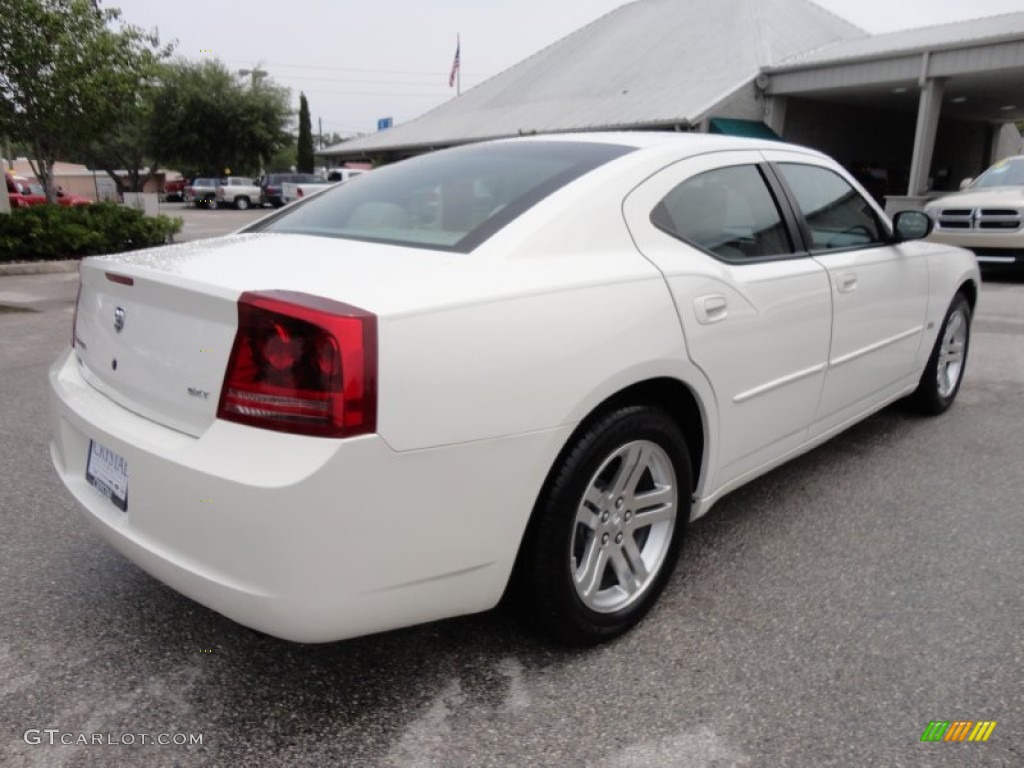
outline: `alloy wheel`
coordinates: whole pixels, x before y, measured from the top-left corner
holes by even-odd
[[[577,509],[570,548],[570,568],[577,595],[588,608],[598,613],[611,613],[627,607],[640,598],[654,581],[666,559],[675,526],[678,509],[678,485],[671,458],[658,444],[645,440],[637,440],[621,446],[605,459],[589,482]]]

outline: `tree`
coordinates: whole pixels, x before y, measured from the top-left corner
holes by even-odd
[[[267,173],[295,172],[297,169],[297,148],[296,137],[293,135],[289,137],[289,143],[284,146],[267,159],[265,169]]]
[[[297,155],[297,170],[301,173],[313,173],[315,165],[310,113],[308,103],[304,93],[300,93],[300,100]]]
[[[256,175],[264,158],[269,157],[292,140],[286,129],[291,119],[288,90],[255,75],[250,83],[242,82],[218,60],[197,62],[179,60],[168,65],[161,76],[160,86],[155,92],[150,130],[150,143],[162,149],[162,159],[187,173],[216,176],[231,173]]]
[[[124,191],[141,192],[147,181],[157,175],[162,153],[159,145],[154,145],[150,139],[155,88],[148,88],[140,97],[134,110],[105,133],[103,137],[90,145],[86,158],[90,166],[104,171],[114,182],[120,195]],[[115,172],[123,169],[127,174],[127,183],[122,175]]]
[[[115,9],[101,9],[92,0],[4,0],[0,18],[0,134],[30,145],[34,172],[44,186],[49,201],[57,200],[52,171],[56,159],[80,154],[133,114],[142,90],[152,81],[158,61],[170,54],[171,46],[161,48],[157,38],[123,22],[115,28],[121,12]]]

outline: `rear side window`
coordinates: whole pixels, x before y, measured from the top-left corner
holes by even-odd
[[[473,145],[420,156],[364,174],[358,184],[342,184],[244,230],[318,235],[468,252],[548,195],[591,170],[632,150],[624,146],[586,142],[554,141],[529,141]]]
[[[821,167],[794,163],[781,163],[777,167],[790,188],[807,223],[813,250],[823,250],[870,246],[887,242],[888,238],[870,204],[843,178],[833,171]]]
[[[674,188],[653,210],[650,217],[653,224],[667,233],[700,247],[723,259],[731,261],[786,255],[793,252],[792,244],[778,207],[759,169],[754,164],[719,168],[694,176]]]

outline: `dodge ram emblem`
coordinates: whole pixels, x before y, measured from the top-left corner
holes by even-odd
[[[123,329],[125,323],[126,313],[125,309],[121,307],[116,307],[114,311],[114,328],[116,332],[120,333]]]

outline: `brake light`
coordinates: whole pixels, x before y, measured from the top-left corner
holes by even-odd
[[[296,194],[297,198],[301,198],[304,196],[304,192],[302,188],[300,187],[296,189]]]
[[[323,437],[347,437],[376,431],[377,389],[377,316],[350,305],[301,293],[282,291],[245,292],[238,301],[238,328],[227,367],[217,417],[262,428]]]

